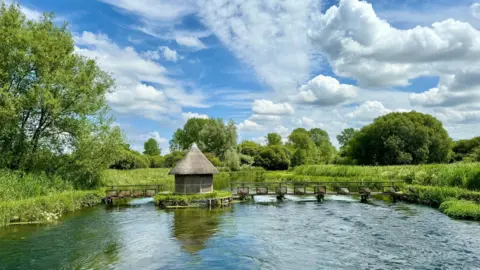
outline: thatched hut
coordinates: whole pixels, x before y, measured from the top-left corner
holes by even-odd
[[[198,148],[196,144],[194,143],[189,151],[184,158],[178,161],[176,165],[169,173],[175,175],[175,193],[189,194],[208,193],[213,191],[213,174],[217,174],[219,171],[205,156]]]

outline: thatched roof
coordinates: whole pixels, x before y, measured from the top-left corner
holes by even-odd
[[[207,174],[215,174],[219,173],[218,169],[208,160],[198,148],[196,144],[194,143],[191,148],[189,152],[186,154],[184,158],[177,162],[176,166],[168,174],[180,175],[184,175]]]

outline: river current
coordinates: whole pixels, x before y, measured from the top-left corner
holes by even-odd
[[[480,269],[480,222],[455,221],[429,207],[400,203],[394,204],[378,200],[365,204],[349,197],[331,196],[321,203],[311,201],[305,202],[293,196],[278,204],[268,197],[259,198],[257,202],[241,203],[222,209],[194,209],[160,210],[152,204],[141,204],[132,207],[112,208],[101,206],[67,215],[55,224],[43,225],[16,226],[0,229],[0,269],[260,269]]]

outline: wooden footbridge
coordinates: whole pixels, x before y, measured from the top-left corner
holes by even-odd
[[[161,184],[146,184],[144,185],[124,185],[106,186],[105,196],[105,203],[110,204],[112,203],[114,199],[133,198],[139,198],[152,197],[156,194],[163,191],[168,191],[172,187],[167,185]]]
[[[395,181],[378,181],[338,182],[235,182],[231,183],[231,189],[234,199],[238,199],[242,200],[248,197],[271,195],[277,197],[277,199],[282,200],[287,195],[293,195],[300,196],[305,195],[316,196],[319,201],[323,200],[326,195],[360,195],[361,201],[365,201],[372,195],[377,195],[382,194],[393,195],[397,190],[396,185],[404,181]]]

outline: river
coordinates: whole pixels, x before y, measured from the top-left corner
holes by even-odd
[[[124,208],[108,208],[100,206],[67,215],[55,224],[43,225],[16,226],[0,229],[0,269],[186,269],[297,269],[480,269],[480,224],[476,222],[456,221],[429,207],[400,203],[393,204],[379,200],[364,204],[348,197],[332,196],[322,203],[300,201],[294,197],[280,203],[268,203],[269,198],[261,198],[261,202],[240,203],[224,209],[182,209],[166,211],[158,209],[152,204],[141,204],[137,206]]]

